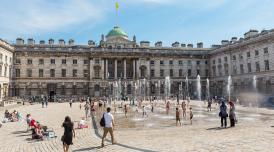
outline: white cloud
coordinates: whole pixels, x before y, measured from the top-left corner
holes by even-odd
[[[70,26],[78,25],[87,21],[91,21],[95,23],[99,21],[104,17],[106,9],[102,2],[95,0],[96,1],[84,0],[59,0],[55,1],[51,0],[15,0],[9,1],[1,2],[0,11],[0,20],[3,21],[0,25],[0,37],[8,38],[14,38],[15,36],[26,35],[35,35],[38,33],[40,34],[51,31],[58,31]]]

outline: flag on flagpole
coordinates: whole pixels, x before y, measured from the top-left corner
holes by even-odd
[[[119,9],[119,5],[117,1],[115,5],[116,9],[117,11]]]

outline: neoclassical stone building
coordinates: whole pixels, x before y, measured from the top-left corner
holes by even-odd
[[[165,88],[165,77],[170,76],[170,96],[179,94],[183,97],[188,95],[193,98],[197,98],[197,75],[201,75],[202,97],[206,97],[206,78],[210,79],[210,88],[211,96],[219,96],[227,94],[226,88],[227,78],[230,74],[233,81],[232,87],[235,94],[250,89],[250,82],[255,74],[258,80],[258,89],[263,93],[268,94],[272,94],[273,88],[274,76],[274,30],[265,30],[260,33],[256,30],[252,30],[246,33],[243,38],[238,39],[234,37],[229,41],[224,39],[221,45],[214,45],[210,48],[204,48],[201,42],[194,47],[193,44],[181,44],[178,42],[173,43],[171,47],[162,46],[162,41],[156,42],[153,47],[148,40],[137,43],[135,35],[131,40],[128,36],[120,27],[114,27],[105,37],[103,34],[98,45],[94,41],[90,40],[87,45],[77,45],[71,38],[67,43],[61,38],[57,43],[52,39],[45,41],[36,42],[32,39],[28,39],[26,42],[19,37],[13,45],[14,49],[12,82],[10,84],[10,96],[36,96],[45,95],[63,97],[78,96],[105,97],[117,97],[117,81],[121,86],[120,93],[122,97],[143,96],[164,96]],[[144,84],[142,88],[135,87],[140,83]],[[186,77],[188,80],[188,85],[186,85]]]
[[[7,97],[9,96],[9,91],[11,80],[12,67],[13,61],[13,57],[14,47],[13,47],[5,41],[1,39],[0,40],[0,105],[1,105],[3,100]]]

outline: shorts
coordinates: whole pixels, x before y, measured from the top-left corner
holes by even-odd
[[[176,121],[180,121],[180,117],[176,117]]]

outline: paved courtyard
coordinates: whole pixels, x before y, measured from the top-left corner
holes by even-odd
[[[190,125],[188,120],[183,119],[183,125],[179,127],[175,126],[174,108],[170,114],[166,115],[163,102],[155,107],[155,113],[149,113],[148,118],[142,118],[141,112],[135,113],[135,107],[131,108],[128,118],[125,118],[121,108],[117,107],[117,111],[115,115],[116,123],[115,134],[118,144],[112,146],[110,142],[106,142],[106,147],[100,148],[102,129],[98,126],[98,121],[102,115],[98,111],[89,121],[89,128],[81,130],[76,129],[76,136],[71,147],[70,151],[78,152],[91,151],[115,151],[119,152],[124,151],[172,151],[236,151],[272,151],[274,148],[274,110],[258,108],[249,108],[237,106],[237,111],[238,123],[235,128],[229,128],[225,129],[219,128],[220,122],[216,105],[211,112],[207,112],[204,104],[200,102],[191,101],[193,109],[194,117],[193,125]],[[10,110],[16,109],[24,114],[31,113],[32,117],[51,128],[53,128],[57,135],[57,139],[52,139],[41,141],[36,141],[30,140],[31,137],[30,132],[26,132],[26,122],[13,122],[4,124],[0,131],[0,151],[7,152],[57,152],[62,151],[62,144],[60,140],[64,130],[61,126],[65,116],[69,115],[73,121],[79,121],[84,115],[84,111],[79,109],[79,103],[74,103],[71,109],[68,103],[51,103],[48,108],[41,108],[41,105],[31,105],[16,107],[12,107]],[[4,111],[2,107],[0,111],[2,119]]]

